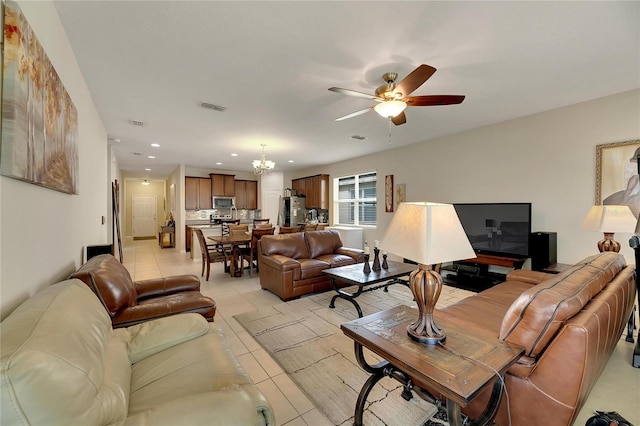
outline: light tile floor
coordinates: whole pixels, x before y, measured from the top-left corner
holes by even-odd
[[[251,278],[248,273],[241,278],[231,278],[223,270],[222,263],[212,264],[209,281],[201,280],[203,293],[213,298],[217,304],[216,324],[223,329],[231,349],[253,380],[270,401],[274,409],[278,425],[297,426],[322,426],[331,424],[324,414],[320,412],[279,366],[235,320],[234,315],[282,302],[278,297],[267,291],[261,290],[257,273]],[[640,425],[640,370],[630,365],[633,345],[621,339],[608,364],[574,423],[574,426],[583,426],[594,410],[617,411],[633,424]],[[139,240],[125,243],[123,251],[124,263],[134,280],[182,274],[194,274],[200,277],[201,263],[190,258],[189,253],[181,253],[175,248],[161,249],[156,240]],[[438,305],[447,305],[467,296],[469,292],[457,289],[445,300],[439,300]]]

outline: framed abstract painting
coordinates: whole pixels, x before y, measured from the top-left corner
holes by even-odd
[[[78,146],[78,117],[76,108],[44,50],[18,5],[12,1],[5,1],[4,8],[2,99],[2,128],[0,158],[0,174],[69,194],[78,194],[79,161]]]

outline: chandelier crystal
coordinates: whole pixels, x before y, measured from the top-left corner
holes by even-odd
[[[267,145],[261,144],[262,148],[262,152],[260,160],[252,160],[252,164],[254,168],[254,174],[257,175],[267,174],[271,172],[275,167],[275,162],[265,159],[264,148]]]

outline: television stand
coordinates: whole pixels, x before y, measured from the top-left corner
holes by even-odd
[[[477,258],[454,262],[450,265],[442,266],[443,271],[441,274],[445,282],[456,287],[477,292],[487,289],[506,280],[506,274],[493,272],[489,271],[489,265],[498,266],[515,269],[521,269],[527,258],[519,258],[482,254],[477,254]]]

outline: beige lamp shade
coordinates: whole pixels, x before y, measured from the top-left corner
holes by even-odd
[[[453,205],[427,202],[406,202],[400,204],[380,244],[381,249],[393,254],[425,265],[429,265],[458,260],[475,258],[476,256],[463,228]]]
[[[624,232],[629,233],[633,233],[636,226],[636,219],[627,205],[594,205],[589,211],[583,222],[581,227],[586,230],[608,233]]]

